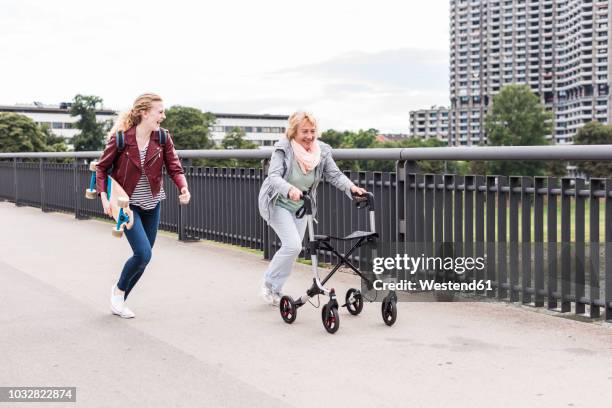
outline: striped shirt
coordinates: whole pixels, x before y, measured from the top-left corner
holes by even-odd
[[[139,151],[140,155],[141,169],[141,176],[130,199],[130,204],[136,205],[145,210],[150,210],[156,207],[157,204],[162,200],[166,198],[165,192],[162,185],[158,194],[154,197],[153,197],[148,179],[147,178],[144,171],[144,164],[148,143],[143,149]]]

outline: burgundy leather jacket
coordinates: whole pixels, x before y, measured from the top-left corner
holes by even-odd
[[[132,127],[125,132],[124,137],[125,144],[122,153],[118,151],[115,133],[111,136],[97,165],[96,178],[96,189],[98,193],[107,192],[106,178],[108,170],[112,167],[111,175],[123,188],[129,196],[131,196],[141,176],[142,172],[139,151],[136,139],[136,127]],[[144,170],[149,182],[152,195],[156,196],[162,185],[162,166],[165,164],[168,173],[180,191],[183,187],[187,187],[186,179],[179,159],[176,153],[171,135],[168,131],[165,145],[161,147],[158,131],[152,131],[144,163]]]

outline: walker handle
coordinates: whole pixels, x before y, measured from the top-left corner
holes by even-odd
[[[351,193],[353,197],[356,202],[355,204],[357,208],[370,208],[372,211],[374,208],[374,195],[370,192],[366,192],[366,193],[362,195],[356,194],[358,193],[351,192]]]
[[[296,212],[296,217],[299,218],[303,218],[304,215],[312,215],[312,198],[309,191],[303,191],[302,194],[303,205]]]

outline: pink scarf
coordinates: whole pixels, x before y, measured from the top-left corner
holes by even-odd
[[[292,139],[291,144],[294,154],[294,156],[303,172],[308,173],[314,169],[320,162],[321,158],[321,152],[319,144],[317,140],[314,141],[309,152],[303,146]]]

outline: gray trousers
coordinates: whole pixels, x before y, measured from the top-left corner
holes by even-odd
[[[264,282],[275,293],[281,293],[284,284],[291,272],[294,263],[302,249],[302,241],[307,225],[306,217],[299,219],[289,211],[281,207],[273,206],[268,223],[277,234],[282,244],[280,248],[273,257],[264,276]]]

